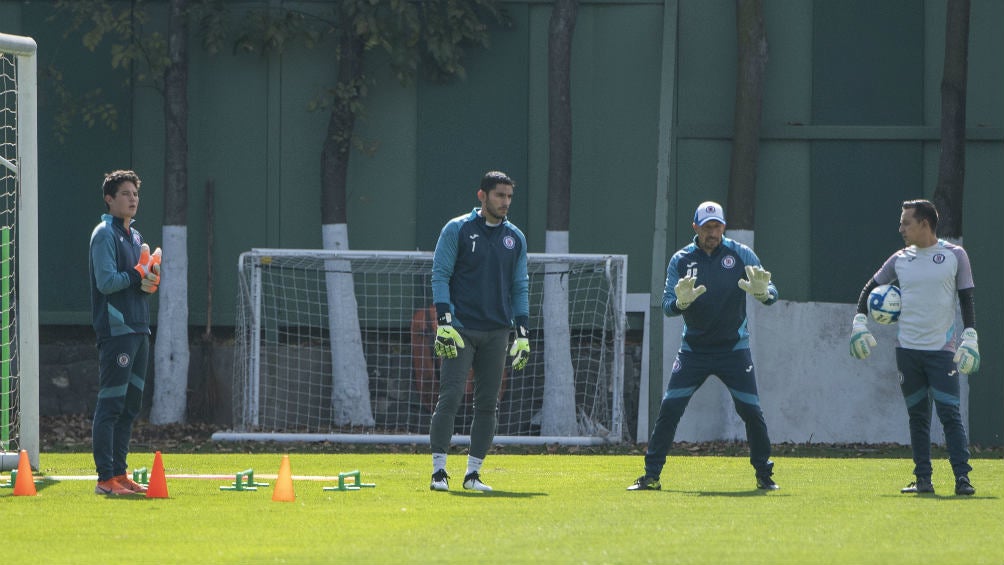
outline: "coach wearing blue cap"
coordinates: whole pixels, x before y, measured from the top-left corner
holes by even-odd
[[[771,446],[757,391],[754,367],[750,351],[746,309],[746,292],[765,305],[776,303],[778,294],[769,272],[763,269],[759,259],[749,247],[724,236],[726,221],[721,205],[709,200],[700,204],[694,213],[693,227],[696,234],[692,242],[675,253],[669,262],[662,305],[666,316],[684,316],[683,336],[645,457],[645,472],[628,490],[661,490],[660,477],[679,422],[692,396],[710,375],[716,375],[727,387],[733,399],[736,411],[744,422],[758,489],[773,490],[779,488],[772,478]]]

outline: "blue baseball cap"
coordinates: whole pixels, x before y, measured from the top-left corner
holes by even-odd
[[[700,204],[697,208],[694,215],[694,223],[700,227],[709,221],[714,220],[721,222],[723,224],[727,224],[721,205],[712,201],[707,201]]]

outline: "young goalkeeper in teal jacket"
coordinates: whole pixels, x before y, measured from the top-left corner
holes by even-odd
[[[140,232],[131,226],[138,209],[140,180],[134,171],[119,170],[106,175],[102,189],[107,211],[92,232],[90,240],[89,265],[92,317],[99,353],[99,389],[93,421],[92,440],[93,454],[98,477],[95,493],[105,495],[126,495],[144,493],[146,488],[131,480],[126,474],[129,445],[133,423],[140,411],[148,364],[150,327],[149,296],[157,291],[160,280],[160,248],[151,253]]]

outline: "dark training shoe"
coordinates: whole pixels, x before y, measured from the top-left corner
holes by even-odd
[[[905,487],[901,489],[901,493],[908,494],[932,494],[936,492],[931,481],[930,477],[924,477],[918,476],[916,481],[910,483]]]
[[[778,490],[780,487],[774,482],[770,476],[756,476],[757,488],[761,490]]]
[[[961,475],[956,478],[955,495],[971,495],[975,494],[975,488],[971,484],[967,475]]]
[[[661,484],[657,478],[654,478],[647,475],[643,475],[636,480],[633,484],[625,489],[631,491],[642,490],[661,490]]]

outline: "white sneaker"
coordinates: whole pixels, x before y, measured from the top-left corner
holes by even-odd
[[[448,481],[449,477],[446,471],[441,469],[433,473],[430,485],[430,490],[437,491],[449,491]]]
[[[476,471],[468,474],[464,478],[463,489],[487,492],[494,490],[491,487],[481,482],[479,473]]]

